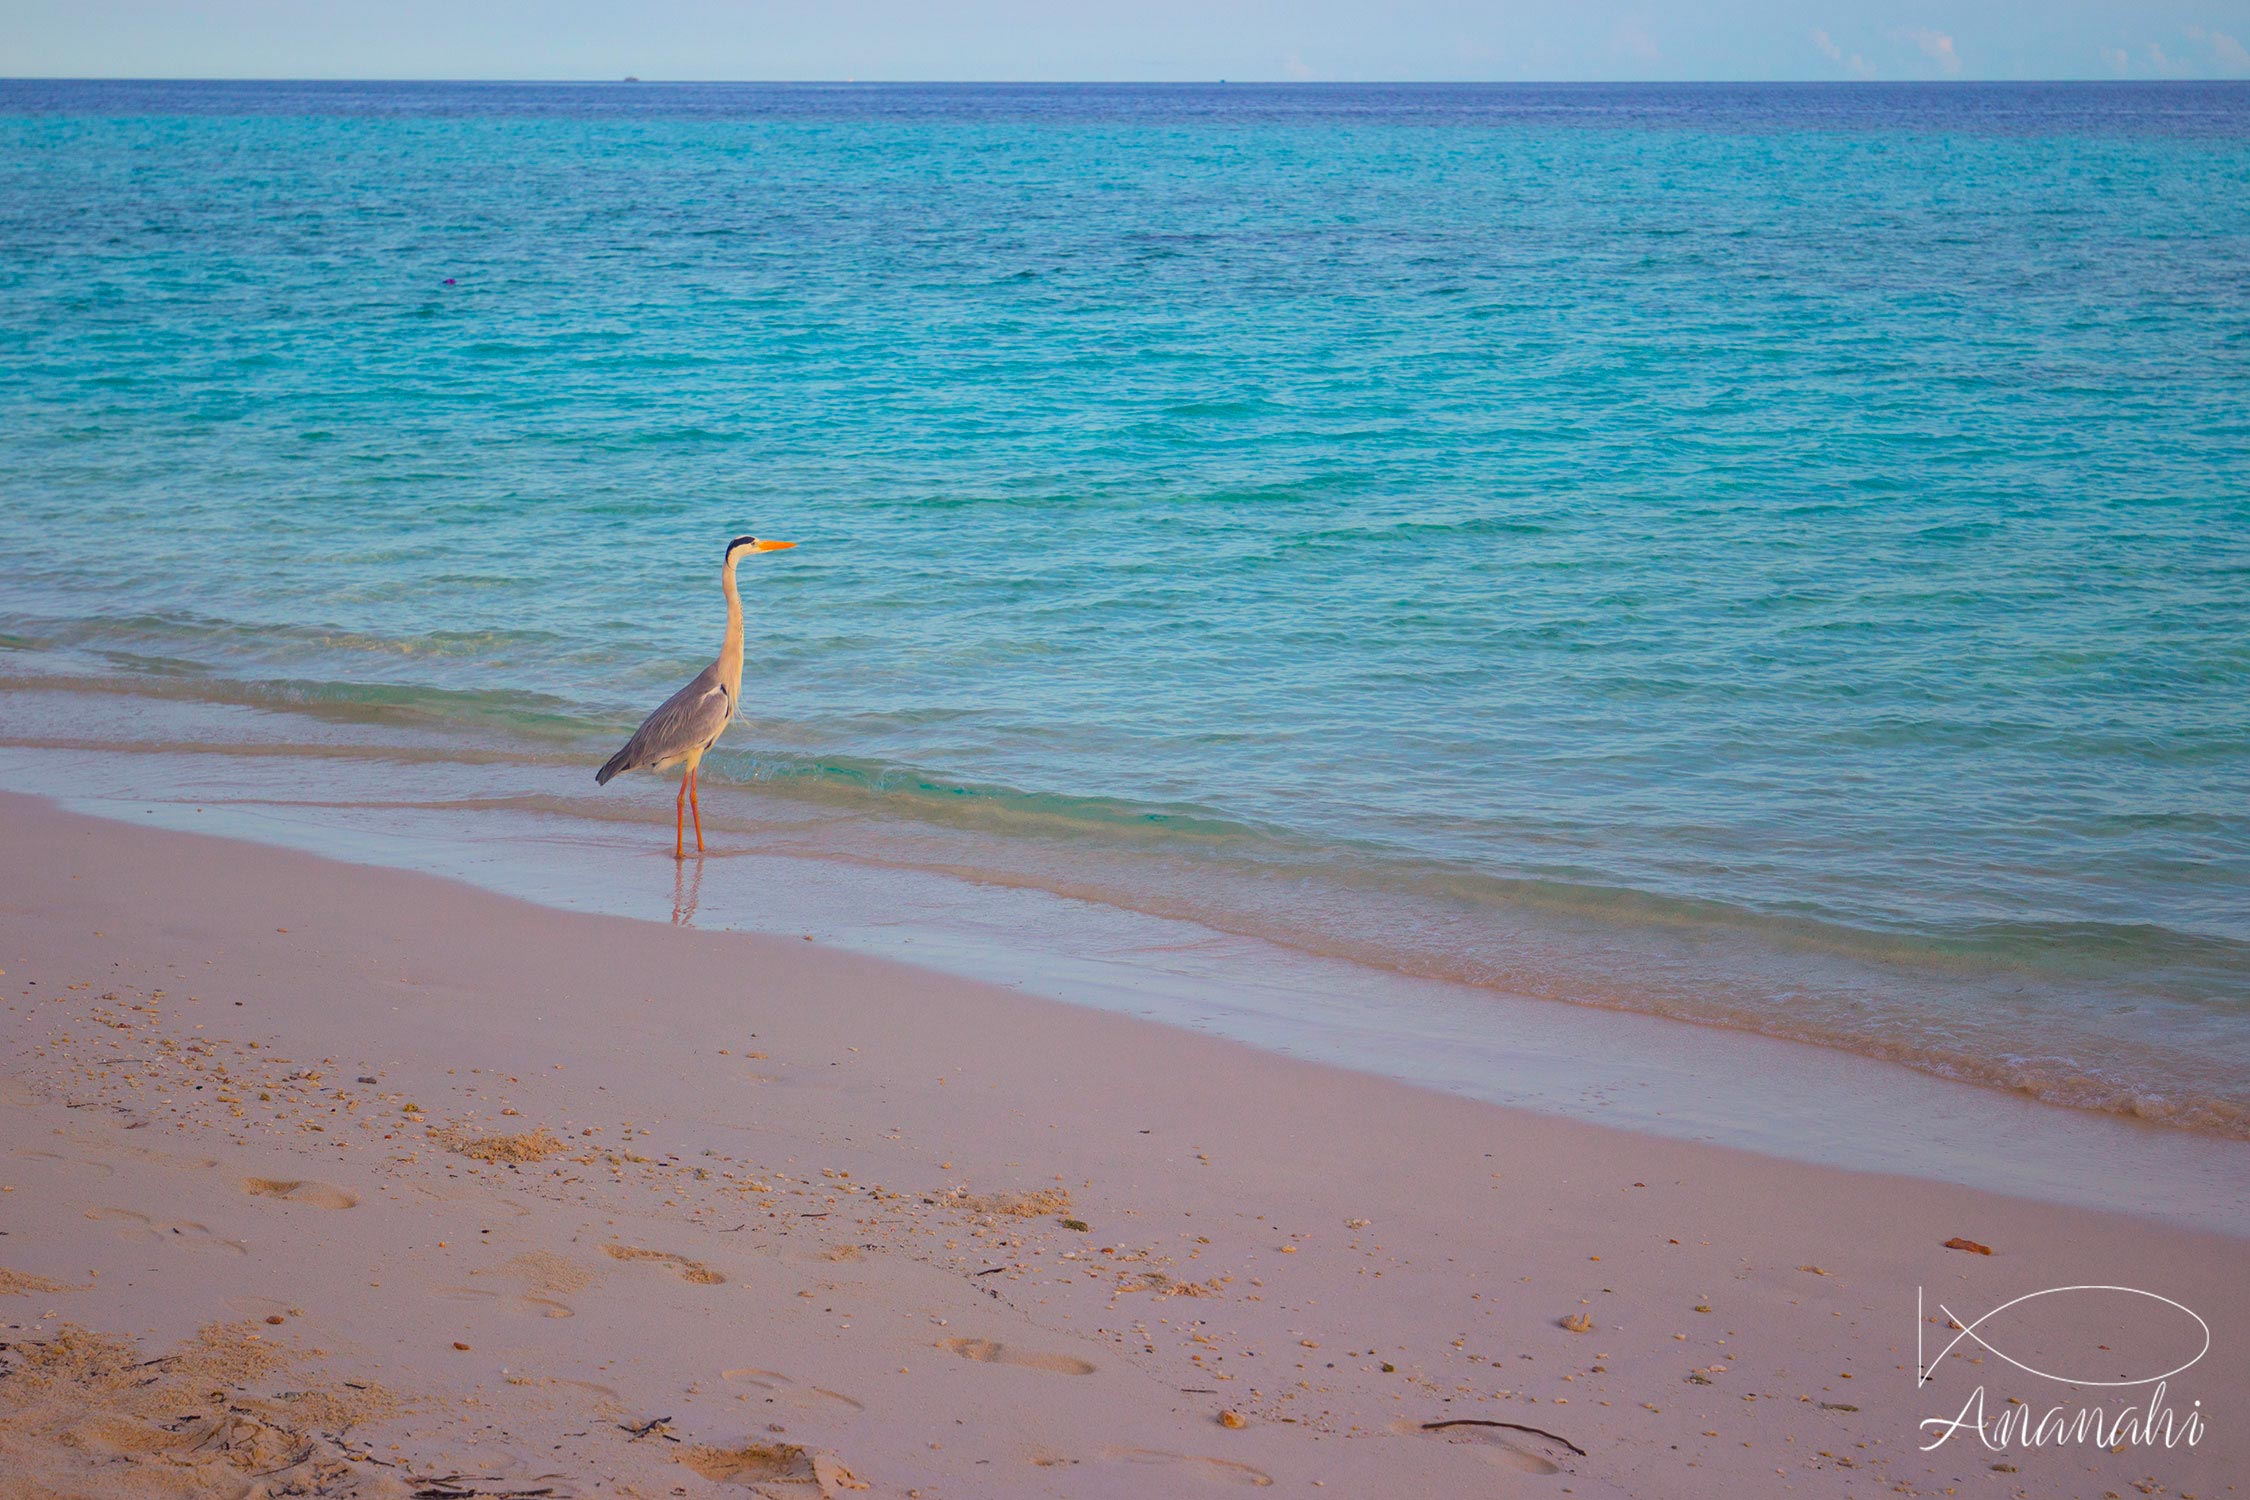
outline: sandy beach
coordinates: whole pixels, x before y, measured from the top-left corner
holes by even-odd
[[[331,1495],[1179,1496],[1246,1488],[1353,1495],[2232,1495],[2245,1471],[2250,1284],[2241,1240],[1952,1186],[1822,1167],[1508,1110],[827,947],[801,936],[711,932],[541,908],[436,878],[79,815],[0,797],[0,1055],[0,1494],[17,1497]],[[2146,1389],[2062,1385],[2006,1363],[2115,1358],[2117,1379],[2176,1364],[2187,1318],[2131,1291],[2045,1301],[2052,1315],[1954,1344],[1941,1304],[1970,1321],[2027,1292],[2087,1285],[2147,1290],[2191,1307],[2212,1329],[2210,1351],[2167,1386],[2174,1426],[2199,1415],[2200,1439],[1989,1450],[1966,1430],[1929,1452],[1920,1426],[1987,1390],[1986,1408],[2146,1404]],[[1917,1288],[1937,1378],[1916,1388]]]

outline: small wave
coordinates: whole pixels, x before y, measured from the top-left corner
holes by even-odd
[[[285,647],[398,657],[478,657],[528,645],[552,643],[560,639],[551,631],[535,628],[431,631],[399,636],[308,624],[254,622],[196,615],[139,613],[87,618],[18,618],[12,639],[24,650],[83,650],[129,658],[136,649],[150,645],[203,646],[229,658],[268,656]]]
[[[2143,922],[1977,920],[1950,927],[1877,928],[1810,913],[1759,908],[1578,877],[1503,874],[1415,854],[1375,840],[1320,839],[1192,802],[1161,803],[962,779],[907,763],[790,751],[780,743],[802,729],[745,718],[705,764],[705,778],[857,814],[1053,846],[1204,864],[1265,885],[1314,884],[1336,892],[1403,900],[1460,921],[1477,912],[1701,941],[1733,940],[1785,952],[1944,979],[2023,978],[2111,985],[2121,997],[2138,991],[2149,973],[2164,974],[2170,995],[2233,1004],[2250,972],[2250,943]],[[189,664],[119,677],[63,674],[0,676],[0,688],[135,695],[299,713],[325,721],[513,737],[526,750],[575,746],[590,754],[631,731],[637,719],[554,695],[528,691],[288,678],[259,680],[213,676]]]
[[[249,680],[214,676],[199,668],[175,674],[143,673],[128,677],[93,676],[61,672],[0,677],[0,691],[57,692],[152,698],[293,712],[332,722],[397,725],[442,730],[492,729],[534,740],[583,739],[590,725],[565,699],[517,690],[454,689],[415,685],[287,679]]]
[[[1459,914],[1483,909],[1685,936],[1727,934],[1823,957],[1957,975],[2068,977],[2098,973],[2126,979],[2148,967],[2209,976],[2213,994],[2233,993],[2232,981],[2250,973],[2250,944],[2146,923],[2035,921],[1965,923],[1953,929],[1885,930],[1582,879],[1506,876],[1417,856],[1369,840],[1341,846],[1192,804],[1154,804],[958,781],[916,767],[834,758],[802,758],[765,750],[728,749],[706,761],[707,774],[836,806],[981,832],[1039,838],[1070,846],[1102,834],[1140,853],[1221,860],[1240,876],[1267,882],[1315,881],[1333,888],[1409,898]]]

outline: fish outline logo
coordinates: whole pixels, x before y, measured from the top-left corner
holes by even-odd
[[[2034,1376],[2068,1385],[2118,1389],[2162,1383],[2194,1366],[2209,1352],[2212,1341],[2210,1325],[2193,1309],[2174,1299],[2143,1289],[2114,1285],[2083,1284],[2043,1289],[2020,1295],[1994,1307],[1973,1321],[1965,1322],[1942,1302],[1937,1308],[1958,1332],[1932,1359],[1925,1350],[1927,1323],[1924,1288],[1917,1286],[1917,1390],[1934,1379],[1935,1367],[1966,1338],[2011,1366]],[[2130,1379],[2083,1379],[2042,1370],[2017,1359],[1989,1342],[1977,1329],[2009,1309],[2041,1297],[2083,1292],[2123,1293],[2152,1299],[2186,1314],[2203,1334],[2200,1348],[2184,1362],[2158,1374]]]

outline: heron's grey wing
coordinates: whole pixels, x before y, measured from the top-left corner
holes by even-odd
[[[732,717],[734,705],[715,668],[707,670],[653,711],[623,747],[597,773],[597,784],[603,784],[619,773],[647,766],[662,767],[714,742]]]

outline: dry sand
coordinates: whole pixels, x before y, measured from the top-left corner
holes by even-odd
[[[4,796],[0,834],[0,1496],[919,1496],[1187,1496],[1252,1488],[1351,1496],[2232,1495],[2250,1469],[2250,1258],[2242,1241],[1956,1187],[1822,1168],[1512,1112],[783,938],[707,933],[536,908],[435,879],[80,817]],[[2088,1283],[2152,1289],[2192,1306],[2214,1329],[2211,1353],[2167,1388],[2206,1427],[2198,1445],[1988,1452],[1966,1436],[1923,1454],[1916,1426],[1988,1386],[1991,1407],[2126,1399],[2030,1376],[1966,1341],[1916,1390],[1916,1290],[1974,1316],[2023,1292]],[[2178,1346],[2178,1319],[2118,1294],[2061,1301],[2013,1338],[2132,1362]]]

